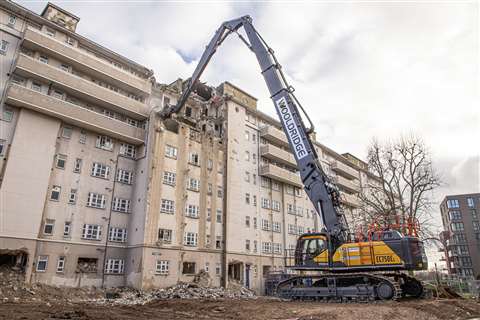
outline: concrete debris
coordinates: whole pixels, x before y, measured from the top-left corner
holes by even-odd
[[[163,289],[156,289],[148,291],[139,291],[131,289],[117,289],[120,297],[113,299],[98,299],[94,302],[101,304],[135,305],[143,305],[158,300],[181,299],[207,299],[211,300],[224,299],[251,299],[256,297],[254,292],[244,287],[238,287],[226,289],[219,287],[208,287],[200,286],[195,283],[179,283],[178,285]]]

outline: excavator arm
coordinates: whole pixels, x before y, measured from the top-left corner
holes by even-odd
[[[274,55],[273,51],[262,38],[255,29],[250,16],[244,16],[240,18],[225,22],[219,28],[205,50],[194,72],[176,105],[172,106],[167,106],[160,112],[160,116],[165,119],[180,111],[185,104],[196,83],[219,46],[232,33],[236,33],[245,44],[255,53],[273,102],[297,163],[303,185],[305,190],[322,220],[324,226],[331,239],[333,245],[337,247],[346,241],[348,237],[348,228],[343,214],[338,206],[339,192],[335,185],[331,183],[322,169],[309,134],[313,129],[313,125],[293,93],[293,88],[289,86]],[[310,123],[310,129],[306,128],[299,110],[299,106]],[[248,40],[237,32],[242,26],[245,30]]]

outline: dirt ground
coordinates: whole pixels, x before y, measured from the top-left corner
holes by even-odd
[[[41,320],[46,319],[53,320],[62,319],[83,320],[100,319],[109,320],[184,319],[229,319],[252,320],[262,319],[297,320],[392,320],[400,319],[417,320],[453,320],[480,319],[480,303],[472,300],[428,300],[391,302],[368,304],[330,304],[310,302],[287,302],[276,299],[262,298],[257,299],[201,300],[189,300],[183,299],[155,301],[145,305],[122,306],[101,305],[86,303],[24,302],[12,302],[0,303],[0,320],[27,319]]]

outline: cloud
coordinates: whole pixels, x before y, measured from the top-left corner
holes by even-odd
[[[445,173],[448,184],[439,191],[438,199],[447,194],[479,191],[478,168],[479,161],[480,121],[478,102],[479,72],[478,65],[479,47],[478,2],[439,3],[395,2],[324,3],[224,2],[76,2],[66,1],[56,3],[81,17],[78,29],[79,33],[154,70],[158,81],[168,83],[179,77],[187,78],[191,74],[206,45],[222,21],[246,14],[251,15],[258,30],[274,50],[291,84],[295,86],[297,95],[317,126],[317,136],[321,142],[341,153],[350,152],[362,158],[366,156],[366,148],[372,137],[383,139],[395,138],[402,134],[414,132],[422,137],[431,150],[439,170]],[[259,108],[266,113],[276,116],[254,55],[233,35],[218,51],[201,79],[215,86],[226,80],[236,84],[259,99]],[[39,13],[46,2],[19,2]]]

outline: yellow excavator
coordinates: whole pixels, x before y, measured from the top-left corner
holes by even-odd
[[[224,22],[216,32],[206,48],[192,76],[185,87],[176,105],[165,106],[159,115],[165,120],[182,109],[208,63],[222,42],[232,33],[236,33],[256,56],[281,123],[295,157],[304,187],[323,224],[322,232],[304,234],[299,237],[293,256],[294,263],[288,267],[297,273],[277,282],[274,289],[277,295],[284,298],[329,301],[359,301],[394,300],[404,296],[421,297],[424,290],[421,282],[405,272],[416,270],[426,270],[427,264],[423,244],[416,236],[403,234],[396,230],[385,230],[371,233],[366,240],[354,239],[348,229],[347,223],[339,202],[340,195],[337,187],[330,180],[322,169],[317,154],[310,138],[310,134],[315,127],[294,94],[294,89],[287,82],[273,51],[255,29],[249,16]],[[309,121],[309,128],[305,126],[302,114]],[[237,31],[243,27],[247,37],[243,36]]]

